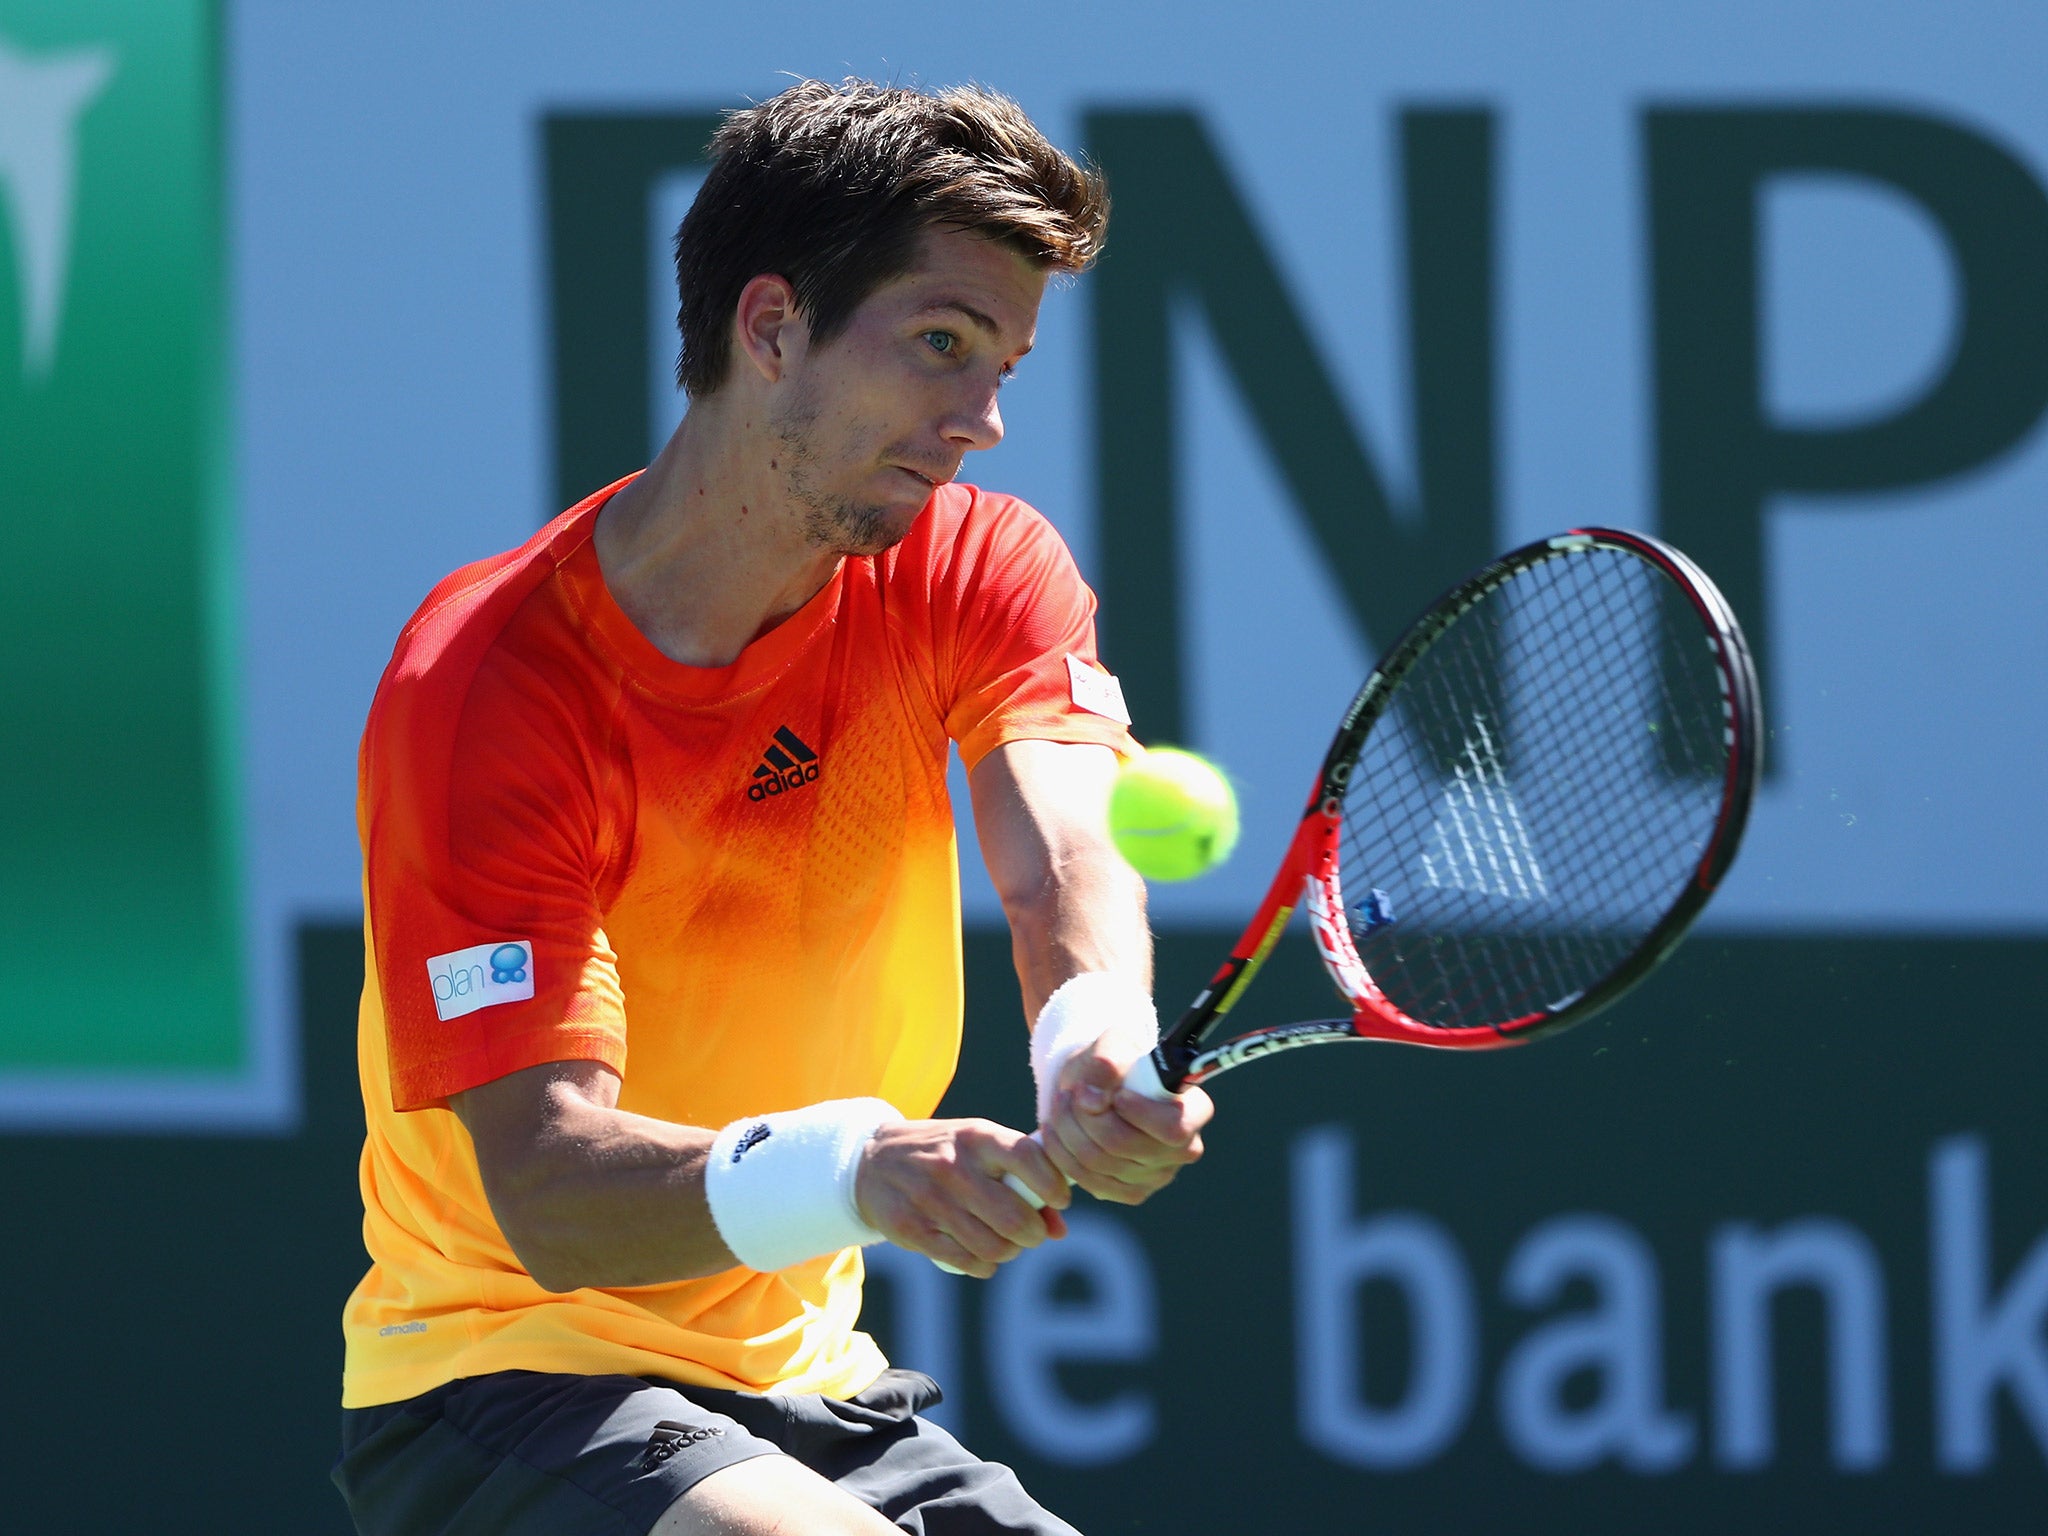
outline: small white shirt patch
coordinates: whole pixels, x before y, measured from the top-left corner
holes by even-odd
[[[430,958],[426,963],[437,1014],[443,1022],[461,1017],[488,1006],[531,999],[535,995],[533,948],[528,940],[507,940],[482,944]]]
[[[1074,655],[1068,654],[1065,659],[1069,673],[1071,700],[1076,707],[1105,717],[1127,726],[1131,723],[1119,681],[1114,675],[1093,666]]]

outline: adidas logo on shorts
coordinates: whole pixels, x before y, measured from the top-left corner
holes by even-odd
[[[818,754],[785,725],[776,729],[772,743],[764,753],[762,763],[753,770],[752,781],[747,791],[747,799],[757,802],[804,787],[817,779],[819,772]]]
[[[690,1425],[675,1421],[658,1421],[639,1463],[639,1471],[646,1472],[660,1466],[683,1449],[723,1434],[722,1428],[714,1426]]]

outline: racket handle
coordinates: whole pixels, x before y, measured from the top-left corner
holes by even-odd
[[[1003,1182],[1014,1192],[1034,1209],[1043,1210],[1046,1204],[1030,1186],[1013,1173],[1006,1173],[1003,1177]],[[1035,1132],[1032,1139],[1038,1139]]]
[[[1043,1210],[1047,1203],[1027,1184],[1016,1174],[1006,1172],[1003,1176],[1003,1182],[1016,1194],[1035,1210]],[[1043,1144],[1042,1135],[1038,1130],[1033,1130],[1027,1138],[1042,1148]]]
[[[1146,1097],[1158,1100],[1172,1099],[1176,1095],[1163,1086],[1150,1054],[1139,1057],[1125,1077],[1123,1086]],[[1046,1203],[1014,1173],[1005,1173],[1003,1182],[1035,1209],[1043,1209]],[[1043,1147],[1042,1134],[1035,1129],[1027,1138]]]
[[[1169,1100],[1177,1096],[1175,1091],[1166,1087],[1158,1069],[1159,1051],[1154,1051],[1138,1058],[1126,1075],[1123,1086],[1148,1098],[1159,1100]]]
[[[1006,1172],[1003,1176],[1003,1182],[1015,1193],[1035,1210],[1045,1209],[1046,1202],[1027,1184],[1015,1174]],[[933,1259],[934,1266],[949,1274],[965,1276],[966,1272],[941,1260]],[[1034,1130],[1028,1138],[1043,1145],[1038,1132]]]
[[[1172,1099],[1176,1095],[1163,1085],[1152,1054],[1139,1057],[1125,1077],[1123,1086],[1146,1097],[1158,1100]],[[1043,1209],[1046,1203],[1014,1173],[1004,1173],[1003,1182],[1034,1209]],[[933,1263],[941,1270],[950,1274],[961,1275],[966,1272],[934,1258]],[[1043,1145],[1040,1133],[1034,1130],[1028,1139]]]

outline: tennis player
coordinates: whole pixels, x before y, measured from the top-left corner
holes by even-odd
[[[1030,348],[1046,282],[1093,260],[1107,219],[1103,187],[997,94],[803,83],[726,121],[706,183],[676,239],[686,419],[648,469],[569,510],[523,546],[447,577],[403,630],[372,707],[359,760],[368,962],[358,1045],[368,1131],[360,1174],[371,1268],[347,1305],[343,1454],[334,1474],[361,1531],[379,1536],[1073,1531],[918,1413],[938,1392],[859,1333],[863,1244],[889,1240],[980,1277],[1063,1231],[1071,1184],[1107,1201],[1142,1202],[1200,1153],[1207,1098],[1149,1101],[1117,1086],[1155,1036],[1142,886],[1108,847],[1102,813],[1119,754],[1133,750],[1119,691],[1096,659],[1092,599],[1055,531],[1028,505],[957,482],[964,455],[1000,440],[999,386]],[[962,1022],[959,905],[946,769],[949,741],[966,763],[983,855],[1010,920],[1039,1091],[1039,1133],[931,1116],[954,1070]]]

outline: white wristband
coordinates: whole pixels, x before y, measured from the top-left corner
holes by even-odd
[[[855,1198],[855,1184],[864,1148],[878,1127],[904,1118],[894,1107],[876,1097],[829,1101],[790,1111],[744,1118],[727,1125],[715,1137],[705,1171],[706,1195],[717,1232],[742,1265],[761,1272],[774,1272],[817,1256],[883,1240],[860,1216]]]
[[[1152,996],[1134,978],[1119,972],[1091,972],[1072,976],[1047,999],[1033,1027],[1030,1047],[1040,1125],[1048,1121],[1054,1088],[1066,1060],[1108,1035],[1113,1051],[1141,1056],[1157,1045],[1159,1029]]]

